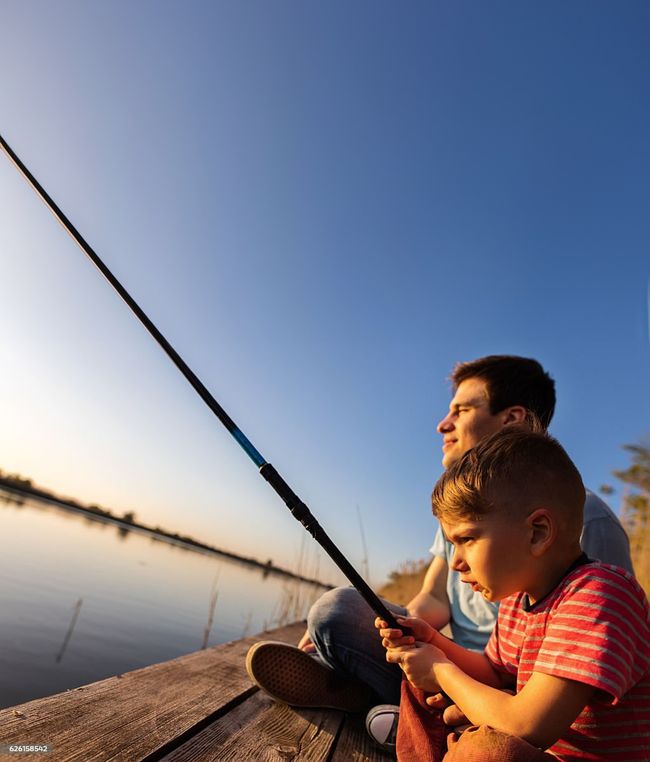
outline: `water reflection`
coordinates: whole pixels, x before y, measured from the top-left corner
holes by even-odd
[[[0,706],[9,706],[220,643],[305,616],[310,604],[323,590],[303,582],[295,582],[261,568],[163,540],[141,530],[108,523],[104,518],[87,515],[0,490],[0,520],[2,524],[3,552],[0,556],[0,610],[3,620],[0,629]]]
[[[8,491],[0,490],[0,504],[12,505],[16,507],[20,507],[24,505],[26,501],[25,497],[17,493],[10,492]]]

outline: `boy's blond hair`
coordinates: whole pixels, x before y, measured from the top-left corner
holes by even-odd
[[[435,485],[432,495],[433,513],[439,519],[452,523],[464,520],[476,521],[489,514],[497,511],[523,517],[540,507],[549,508],[557,514],[564,530],[579,538],[582,526],[585,491],[579,472],[561,445],[552,437],[546,433],[521,426],[506,426],[468,451],[443,474]]]

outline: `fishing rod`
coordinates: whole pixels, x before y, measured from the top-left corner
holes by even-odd
[[[207,405],[242,448],[257,467],[259,472],[284,502],[292,514],[323,548],[376,614],[395,628],[406,629],[399,625],[393,615],[336,546],[319,524],[307,506],[295,493],[271,463],[267,462],[190,368],[112,273],[7,143],[0,134],[0,146],[64,228],[93,263],[136,316]]]

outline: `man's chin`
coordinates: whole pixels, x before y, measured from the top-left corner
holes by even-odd
[[[459,459],[459,455],[455,453],[449,452],[443,453],[442,464],[444,469],[447,470]]]

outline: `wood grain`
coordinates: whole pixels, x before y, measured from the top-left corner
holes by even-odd
[[[302,760],[336,762],[394,762],[395,756],[378,748],[366,733],[363,715],[347,715],[329,710],[313,711],[294,709],[276,704],[262,693],[257,693],[168,755],[161,758],[161,762],[219,762],[232,760],[239,762],[298,762]]]
[[[228,760],[256,762],[314,762],[328,759],[333,748],[344,719],[343,712],[299,709],[295,709],[274,702],[262,693],[257,693],[234,710],[213,723],[181,747],[163,758],[164,762],[217,762]]]
[[[348,715],[338,738],[334,752],[328,762],[394,762],[395,754],[384,751],[373,742],[365,729],[365,716],[353,715]]]

